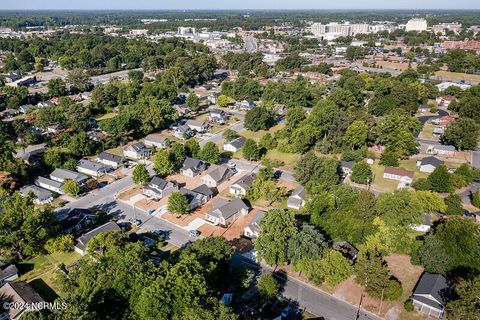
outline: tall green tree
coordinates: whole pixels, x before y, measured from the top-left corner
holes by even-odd
[[[218,146],[214,143],[214,142],[210,141],[205,144],[200,152],[200,158],[206,162],[213,164],[216,164],[220,162],[220,154]]]
[[[373,182],[373,174],[371,169],[367,162],[363,161],[362,161],[355,163],[352,169],[351,180],[356,183],[363,184],[368,184]]]
[[[447,167],[444,165],[440,165],[429,175],[428,179],[427,179],[430,184],[432,190],[438,192],[449,192],[453,191],[453,186],[451,174],[448,171]]]
[[[166,176],[172,174],[174,170],[174,167],[170,159],[169,153],[167,151],[163,150],[159,150],[156,155],[155,157],[154,164],[154,168],[156,172],[162,176]]]
[[[273,300],[276,299],[279,293],[280,288],[278,282],[272,274],[265,274],[260,277],[260,278],[258,282],[257,287],[259,294],[262,298],[269,300]]]
[[[146,184],[149,182],[150,178],[149,174],[144,164],[137,164],[134,169],[132,173],[132,178],[135,184]]]
[[[293,214],[286,210],[280,210],[276,209],[274,210],[270,210],[263,218],[260,222],[260,233],[255,243],[255,246],[259,254],[259,258],[265,260],[266,263],[270,265],[279,265],[285,263],[287,259],[288,240],[298,232],[295,226],[295,220]]]
[[[173,192],[169,197],[168,201],[168,205],[167,207],[169,212],[170,212],[177,215],[183,215],[187,214],[190,210],[190,206],[186,196],[179,192]]]
[[[288,242],[288,249],[287,254],[290,261],[294,266],[304,259],[309,260],[319,257],[322,253],[328,246],[328,244],[323,235],[319,232],[312,226],[307,224],[303,224],[301,230],[290,238]]]

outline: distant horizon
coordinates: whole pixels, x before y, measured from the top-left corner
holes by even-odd
[[[85,11],[98,10],[107,11],[112,10],[129,11],[158,10],[164,11],[173,10],[201,11],[252,10],[293,10],[297,11],[308,10],[347,10],[351,11],[360,10],[453,10],[457,11],[468,10],[480,10],[480,1],[462,0],[453,1],[447,0],[395,0],[387,2],[383,0],[364,0],[361,4],[355,0],[340,0],[333,3],[326,0],[241,0],[233,0],[228,2],[217,0],[205,0],[201,2],[190,0],[179,1],[167,0],[156,1],[150,0],[138,0],[134,1],[124,0],[84,0],[80,2],[75,2],[60,0],[25,0],[21,1],[15,0],[2,0],[0,4],[0,10],[19,11],[36,11],[41,10],[54,11]]]

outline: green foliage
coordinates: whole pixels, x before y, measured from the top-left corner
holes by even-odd
[[[244,158],[250,161],[255,161],[260,159],[260,150],[257,145],[255,141],[251,139],[247,139],[244,144],[242,149],[242,153]]]
[[[280,265],[286,262],[287,258],[287,245],[290,238],[298,232],[295,226],[295,219],[293,214],[286,210],[274,209],[276,210],[270,210],[263,218],[260,222],[260,233],[255,243],[255,246],[259,255],[259,259],[263,259],[268,265]]]
[[[209,141],[204,146],[199,154],[200,158],[206,162],[213,164],[216,164],[220,162],[220,154],[218,146],[213,142]]]
[[[67,82],[72,85],[72,87],[79,91],[85,91],[91,88],[92,86],[89,81],[90,81],[90,78],[88,74],[85,70],[78,68],[69,71],[67,77]]]
[[[44,246],[46,250],[50,253],[65,252],[71,252],[74,246],[74,239],[72,235],[62,235],[55,238],[52,238],[47,241]]]
[[[172,174],[174,170],[174,168],[173,164],[170,159],[170,156],[168,152],[164,150],[159,150],[156,154],[154,162],[154,168],[157,173],[162,176],[166,176]]]
[[[63,186],[63,190],[68,194],[74,197],[76,197],[81,190],[81,187],[79,183],[75,180],[68,180],[68,179],[64,182]]]
[[[447,305],[446,311],[448,315],[448,319],[456,320],[471,319],[478,319],[478,297],[480,293],[480,277],[478,276],[472,279],[461,279],[459,283],[455,285],[454,290],[456,297],[453,301],[449,301]]]
[[[460,118],[455,122],[449,125],[445,131],[445,133],[442,137],[442,140],[444,143],[454,145],[457,149],[462,150],[470,150],[476,147],[480,132],[479,127],[475,121],[469,118]]]
[[[432,190],[438,192],[449,192],[453,191],[453,187],[451,174],[448,171],[447,167],[444,165],[440,165],[430,174],[428,178],[428,182],[429,182]]]
[[[338,183],[340,176],[338,166],[338,160],[326,157],[317,157],[312,153],[308,153],[299,160],[295,166],[294,171],[296,180],[301,184],[311,188],[315,187],[320,189],[327,188],[327,189]]]
[[[229,128],[227,128],[223,133],[223,138],[228,142],[229,142],[241,136],[235,131]]]
[[[190,206],[186,196],[179,192],[173,192],[170,196],[168,200],[168,205],[167,207],[168,211],[174,214],[179,215],[187,215],[190,210]]]
[[[255,132],[261,130],[268,130],[274,123],[274,119],[271,111],[268,110],[264,107],[256,107],[247,111],[245,117],[245,121],[244,123],[246,128],[250,130]]]
[[[366,251],[360,254],[355,264],[355,271],[357,275],[356,280],[358,284],[365,286],[365,290],[370,297],[381,298],[383,291],[383,298],[387,300],[393,301],[399,298],[402,294],[402,287],[399,281],[391,276],[390,276],[388,267],[380,254],[374,252]]]
[[[448,195],[445,199],[445,203],[447,206],[447,210],[446,208],[445,214],[450,215],[462,215],[464,211],[462,204],[462,202],[461,197],[457,194],[452,193]]]
[[[262,87],[260,83],[256,80],[247,77],[241,76],[235,80],[231,81],[224,81],[222,84],[222,89],[221,94],[239,101],[246,99],[258,100],[260,98],[262,91]]]
[[[26,257],[36,254],[41,253],[46,242],[51,238],[55,237],[59,232],[58,226],[54,223],[55,219],[53,213],[50,209],[40,210],[33,205],[29,197],[24,197],[17,192],[10,196],[6,195],[2,195],[0,202],[0,206],[3,212],[0,216],[0,249],[3,257],[17,261],[24,259]]]
[[[150,178],[149,174],[144,164],[137,164],[134,169],[132,173],[132,178],[135,184],[146,184],[149,182]]]
[[[463,268],[467,270],[480,270],[480,263],[478,259],[480,252],[480,226],[472,220],[465,220],[458,217],[451,217],[439,225],[425,237],[424,244],[417,250],[416,257],[425,267],[426,271],[433,273],[440,273],[444,274],[448,272],[459,268]]]
[[[368,128],[364,121],[357,120],[352,123],[347,129],[343,138],[344,143],[353,150],[365,145],[368,135]]]
[[[218,106],[223,108],[227,107],[230,102],[230,101],[228,97],[224,95],[219,95],[216,101],[216,102]]]
[[[319,257],[322,253],[328,246],[327,242],[323,235],[319,232],[312,226],[307,224],[303,224],[301,230],[290,238],[288,242],[288,248],[287,252],[288,258],[293,265],[295,266],[303,260],[311,260]]]
[[[473,205],[478,208],[480,207],[480,192],[478,189],[477,191],[473,193],[472,200],[472,205]]]
[[[352,169],[351,180],[356,183],[363,184],[367,184],[372,183],[373,178],[373,174],[371,169],[367,162],[363,161],[362,161],[355,163]]]
[[[278,282],[274,277],[272,274],[265,274],[260,277],[260,278],[258,282],[257,287],[259,294],[262,298],[268,300],[272,300],[276,299],[276,298],[279,293],[280,288]]]
[[[260,140],[259,145],[261,148],[265,148],[267,150],[271,150],[277,147],[277,141],[270,133],[266,133]]]
[[[186,156],[196,158],[200,157],[201,148],[199,143],[197,139],[193,138],[191,138],[185,142],[184,147]]]
[[[175,169],[176,169],[180,168],[186,157],[186,150],[185,146],[175,141],[169,151],[169,157]]]
[[[140,70],[132,70],[128,72],[128,78],[130,81],[134,81],[138,82],[142,81],[144,77],[144,73]]]
[[[199,102],[199,98],[194,93],[190,93],[187,98],[186,101],[187,106],[193,111],[195,111],[199,110],[200,107]]]
[[[410,312],[414,310],[414,308],[412,300],[408,299],[410,300],[405,301],[404,305],[404,309],[408,312]]]
[[[60,78],[52,78],[47,82],[48,94],[52,97],[60,97],[66,95],[66,89],[65,82]]]
[[[299,268],[310,280],[319,285],[326,281],[329,286],[336,286],[350,277],[353,273],[354,269],[351,261],[343,256],[341,252],[329,248],[323,255],[312,260],[301,260],[299,263]]]

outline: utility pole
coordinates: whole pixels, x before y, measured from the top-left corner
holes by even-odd
[[[382,288],[381,299],[378,312],[379,314],[381,313],[381,309],[383,301],[384,289],[385,288]]]

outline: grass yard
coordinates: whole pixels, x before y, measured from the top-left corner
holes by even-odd
[[[451,79],[459,81],[464,81],[468,82],[469,81],[480,82],[480,75],[476,75],[470,74],[460,73],[445,71],[437,71],[436,73],[435,71],[435,76],[448,79]]]
[[[124,156],[123,153],[124,146],[119,146],[119,147],[111,149],[105,150],[107,152],[111,154],[112,154],[123,157]]]
[[[422,130],[419,135],[420,138],[432,140],[437,138],[433,136],[433,132],[436,127],[435,125],[429,124],[428,123],[424,125]]]
[[[274,149],[268,151],[266,157],[271,160],[276,160],[283,161],[285,165],[280,168],[288,170],[293,170],[294,165],[300,160],[301,156],[300,154],[294,153],[287,153],[281,152],[276,149]]]
[[[246,129],[238,133],[241,135],[247,138],[247,139],[251,139],[257,142],[259,142],[262,137],[268,133],[271,133],[272,135],[276,132],[280,130],[285,127],[285,124],[278,124],[267,130],[262,130],[255,132]]]
[[[399,181],[388,179],[383,178],[384,170],[385,167],[381,165],[376,161],[371,167],[374,177],[374,181],[372,185],[373,188],[380,191],[385,192],[393,192],[397,188]]]
[[[21,275],[19,279],[29,282],[40,295],[48,301],[52,301],[59,296],[62,296],[60,285],[57,279],[57,266],[61,264],[70,265],[77,261],[82,257],[77,253],[73,251],[66,253],[56,253],[48,255],[41,255],[25,261],[19,264],[19,272]]]
[[[410,160],[406,160],[400,161],[400,167],[414,172],[414,180],[421,178],[427,178],[429,174],[428,173],[420,172],[419,169],[416,164],[416,160],[414,159],[408,159]]]

